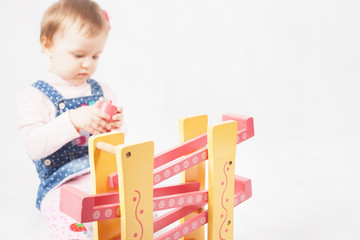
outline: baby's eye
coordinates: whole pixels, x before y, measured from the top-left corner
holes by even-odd
[[[94,61],[95,60],[96,60],[100,57],[96,55],[92,57]]]
[[[83,54],[79,54],[73,53],[73,56],[76,58],[81,58],[85,56]]]

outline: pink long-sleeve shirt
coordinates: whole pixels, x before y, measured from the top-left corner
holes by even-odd
[[[43,158],[55,152],[68,142],[76,138],[80,137],[80,135],[72,124],[68,111],[56,117],[56,109],[50,99],[37,89],[33,87],[29,87],[18,96],[18,110],[17,115],[18,127],[20,139],[30,157],[35,160]],[[46,72],[43,77],[42,80],[48,83],[56,89],[65,98],[73,98],[91,95],[91,87],[86,81],[81,85],[73,85],[51,72]],[[105,100],[111,100],[116,106],[116,99],[115,95],[111,90],[108,85],[98,82],[102,88]]]

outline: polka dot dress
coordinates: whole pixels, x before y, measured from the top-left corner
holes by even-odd
[[[39,160],[33,160],[41,182],[38,189],[38,193],[36,203],[36,207],[39,208],[42,201],[46,194],[52,189],[64,182],[80,174],[89,170],[88,151],[87,140],[90,136],[88,132],[81,131],[81,136],[73,141],[69,142],[57,151],[51,155]],[[104,100],[103,93],[100,85],[95,80],[89,79],[88,82],[90,85],[92,94],[88,96],[66,99],[53,87],[49,84],[41,80],[35,82],[32,86],[36,88],[48,97],[54,105],[56,109],[56,117],[71,109],[75,109],[79,107],[93,104],[98,100]]]

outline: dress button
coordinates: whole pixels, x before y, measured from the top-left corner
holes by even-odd
[[[46,159],[45,161],[44,159],[44,165],[46,166],[50,166],[52,162],[51,161],[50,159]]]
[[[65,104],[66,103],[62,102],[60,104],[59,102],[59,107],[61,110],[65,108]]]

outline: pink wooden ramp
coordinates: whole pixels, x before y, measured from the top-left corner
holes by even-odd
[[[60,205],[61,211],[72,217],[75,220],[82,223],[97,221],[120,217],[120,208],[119,196],[117,192],[113,192],[93,195],[87,194],[71,186],[66,186],[61,189],[61,203]],[[207,191],[198,191],[200,183],[194,182],[193,183],[156,188],[154,188],[153,211],[158,211],[195,205],[206,205],[208,198]],[[234,207],[238,205],[251,197],[251,180],[236,175],[235,183]],[[169,191],[168,195],[163,195],[164,191]]]
[[[183,222],[178,226],[159,236],[153,239],[158,240],[162,239],[166,240],[179,239],[204,225],[209,221],[208,210],[203,210],[203,207],[209,203],[209,194],[208,190],[200,190],[200,182],[189,182],[175,185],[158,187],[156,185],[196,165],[209,159],[208,138],[208,134],[203,134],[199,136],[161,153],[154,156],[153,181],[153,190],[152,211],[171,210],[153,220],[153,229],[154,233],[196,211],[199,210],[199,213]],[[121,217],[121,202],[119,196],[119,176],[118,172],[114,172],[107,176],[109,189],[113,189],[108,192],[99,194],[87,194],[73,187],[63,187],[61,190],[61,199],[60,210],[71,217],[75,220],[82,223],[100,221]],[[223,117],[224,124],[237,122],[236,145],[254,136],[253,118],[234,114],[224,114]],[[246,178],[235,175],[234,180],[233,200],[231,200],[234,207],[250,198],[252,194],[251,180]],[[111,152],[115,152],[114,148],[105,143],[101,145],[106,146],[106,151]],[[226,165],[230,166],[232,161],[228,161]]]

